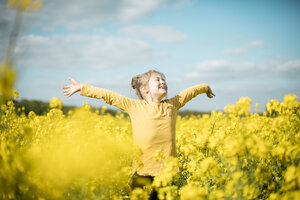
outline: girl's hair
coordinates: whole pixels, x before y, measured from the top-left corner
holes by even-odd
[[[155,70],[149,70],[149,71],[142,74],[137,75],[132,78],[132,80],[131,84],[132,88],[136,90],[136,93],[139,98],[140,99],[144,99],[144,98],[140,90],[141,85],[147,89],[148,89],[148,83],[152,74],[158,74],[165,79],[165,75],[162,73]]]

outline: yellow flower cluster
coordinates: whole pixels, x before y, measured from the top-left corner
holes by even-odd
[[[62,107],[63,105],[61,100],[57,98],[54,97],[50,99],[49,107],[51,108],[55,108],[62,109]]]
[[[224,109],[226,113],[228,113],[240,115],[249,115],[250,110],[250,106],[252,102],[250,98],[248,97],[241,97],[236,103],[236,105],[231,104],[227,105]]]
[[[27,10],[36,11],[40,9],[42,5],[42,1],[40,0],[8,0],[7,7],[10,8],[15,8],[22,11],[25,10]]]
[[[2,104],[11,98],[13,94],[13,87],[16,77],[15,69],[10,65],[9,64],[9,63],[5,61],[0,64],[0,104]]]
[[[0,199],[66,199],[70,196],[80,200],[83,193],[86,199],[98,198],[109,199],[117,198],[129,193],[128,183],[131,173],[131,165],[133,154],[133,149],[131,127],[130,121],[121,113],[115,117],[109,114],[101,115],[92,112],[89,105],[85,104],[80,108],[74,110],[65,116],[60,109],[62,105],[61,101],[55,97],[50,101],[51,110],[43,116],[39,116],[31,111],[27,117],[23,111],[17,115],[12,100],[5,104],[1,105],[0,134]]]
[[[136,161],[140,166],[139,156],[141,152],[133,144],[130,118],[119,111],[115,117],[106,112],[107,108],[103,107],[93,112],[91,106],[86,103],[81,107],[71,111],[65,116],[62,111],[62,101],[56,98],[52,98],[49,104],[52,109],[45,115],[39,116],[32,111],[26,116],[22,110],[16,111],[12,100],[0,106],[0,199],[146,199],[154,188],[157,192],[160,199],[174,200],[205,199],[267,199],[271,200],[280,199],[300,199],[300,105],[296,95],[285,95],[283,102],[272,100],[267,103],[265,113],[250,113],[251,100],[247,97],[239,100],[234,104],[225,107],[225,112],[219,112],[213,111],[209,114],[181,117],[177,117],[177,134],[176,138],[178,157],[166,159],[162,152],[158,151],[152,157],[159,162],[165,161],[165,166],[161,174],[154,178],[152,185],[131,191],[130,185],[132,174],[132,162]],[[15,90],[12,94],[17,99],[18,94]]]

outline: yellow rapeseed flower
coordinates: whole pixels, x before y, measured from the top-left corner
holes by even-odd
[[[284,175],[284,177],[287,183],[288,182],[289,182],[295,179],[296,179],[296,172],[297,170],[295,166],[289,166],[286,171]]]
[[[49,107],[51,108],[55,108],[62,109],[62,107],[63,105],[61,100],[57,98],[54,97],[50,99]]]
[[[2,103],[12,98],[13,92],[13,87],[15,82],[16,76],[16,74],[14,68],[11,66],[5,61],[0,64],[0,103]]]
[[[8,9],[9,8],[12,8],[16,6],[19,2],[19,0],[9,0],[7,4]]]
[[[35,1],[31,3],[33,4],[30,6],[32,6],[32,10],[35,11],[39,10],[41,8],[43,4],[43,2],[38,0]]]
[[[180,189],[180,199],[185,200],[195,200],[195,199],[199,200],[203,199],[204,200],[208,196],[208,192],[207,188],[201,187],[194,185],[186,185]]]
[[[21,0],[19,4],[21,10],[22,9],[23,10],[27,8],[27,6],[28,8],[31,3],[31,0]]]

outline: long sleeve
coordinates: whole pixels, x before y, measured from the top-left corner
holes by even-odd
[[[208,89],[208,85],[206,84],[200,84],[186,89],[182,91],[177,95],[174,97],[170,99],[170,103],[171,101],[177,109],[180,109],[182,107],[189,101],[193,98],[200,94],[205,93],[206,93]]]
[[[108,104],[115,106],[128,113],[130,112],[130,108],[134,100],[117,93],[111,91],[106,89],[100,88],[95,87],[83,84],[80,95],[94,98],[103,99]]]

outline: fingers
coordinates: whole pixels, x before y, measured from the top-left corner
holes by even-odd
[[[64,96],[69,97],[73,95],[73,92],[69,92],[64,95]]]
[[[213,96],[214,94],[211,89],[210,86],[208,90],[210,94],[211,93]]]
[[[207,96],[210,98],[212,98],[216,95],[214,94],[213,94],[210,90],[208,93],[207,91]]]
[[[76,84],[78,82],[73,79],[74,78],[69,77],[68,79],[73,83],[71,84]]]
[[[66,86],[62,87],[62,89],[69,89],[71,85]]]
[[[66,96],[70,93],[71,89],[71,85],[66,86],[62,87],[62,89],[66,89],[61,92],[66,93],[64,96]]]
[[[68,90],[63,90],[63,93],[66,93],[70,91],[70,89],[66,89]]]
[[[210,98],[213,98],[215,95],[212,91],[210,87],[208,86],[207,96]]]
[[[74,92],[71,91],[71,85],[67,85],[69,86],[64,86],[63,89],[66,89],[61,92],[65,93],[64,96],[69,97],[70,97]]]

